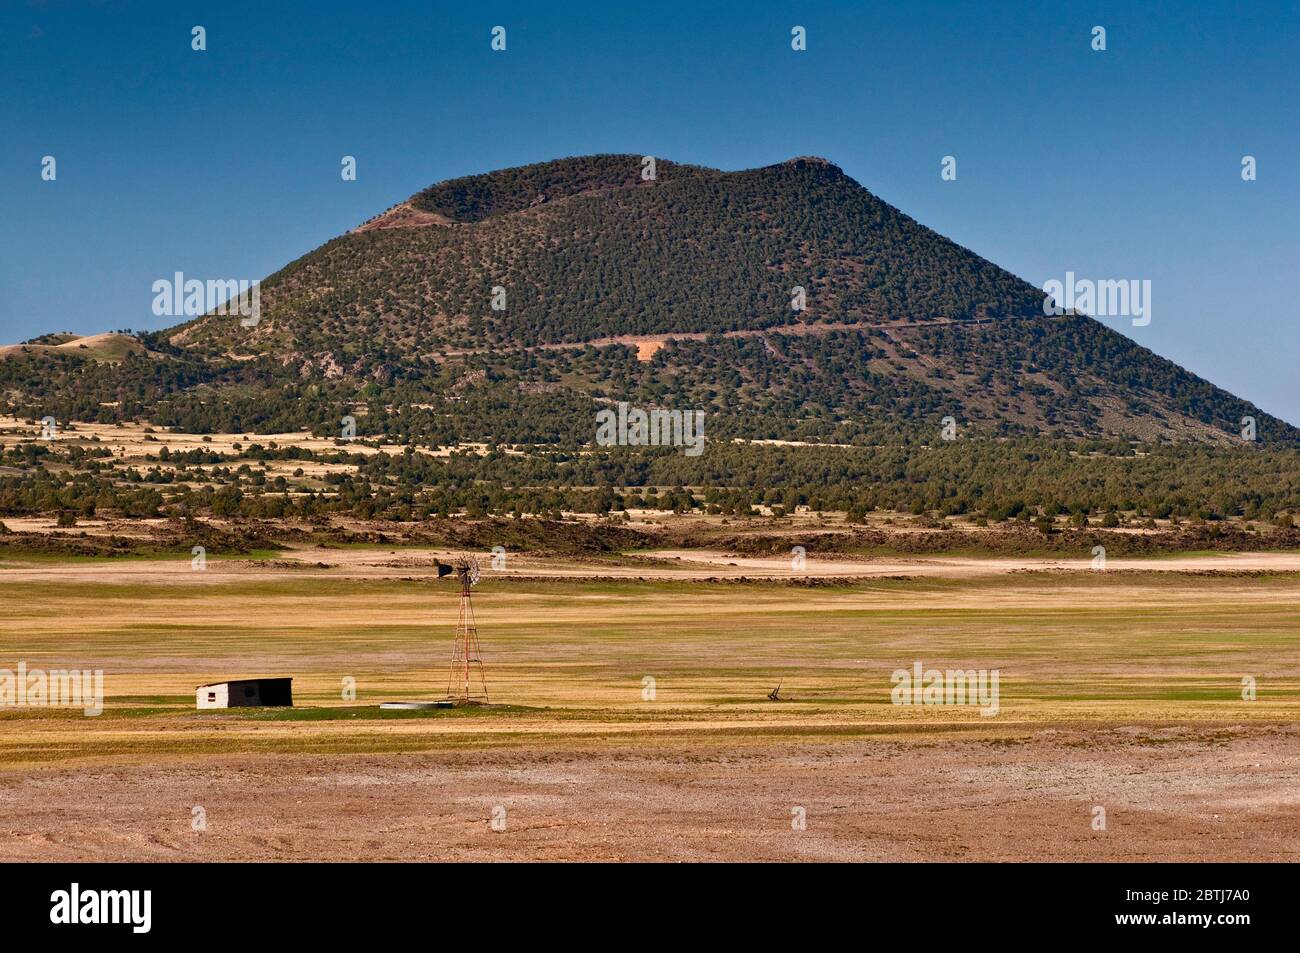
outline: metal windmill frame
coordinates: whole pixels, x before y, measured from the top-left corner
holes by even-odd
[[[480,701],[485,704],[489,702],[484,669],[472,604],[471,589],[479,581],[481,570],[476,557],[471,554],[459,554],[450,564],[438,562],[438,577],[455,573],[461,589],[458,618],[448,676],[447,698],[463,704]],[[473,675],[477,671],[477,687]]]

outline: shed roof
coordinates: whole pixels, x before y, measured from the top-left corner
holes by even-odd
[[[292,682],[292,676],[275,676],[271,677],[259,677],[232,679],[227,679],[210,683],[204,683],[196,686],[196,690],[204,688],[214,687],[220,685],[238,685],[250,683],[283,682]]]

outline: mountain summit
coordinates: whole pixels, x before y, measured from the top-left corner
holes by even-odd
[[[730,332],[802,324],[884,323],[897,320],[968,320],[1041,314],[1042,293],[922,226],[864,190],[825,159],[803,157],[756,170],[728,173],[658,159],[652,180],[645,179],[642,156],[600,155],[542,163],[439,183],[293,263],[263,283],[265,322],[257,337],[329,346],[361,335],[378,345],[429,353],[443,346],[510,345],[575,342],[617,335]],[[244,337],[219,319],[187,332],[186,344],[210,340],[234,348]],[[804,288],[805,311],[794,312],[791,303],[795,286]],[[506,290],[505,308],[490,307],[493,287]]]
[[[924,226],[861,187],[827,159],[804,156],[754,170],[728,172],[659,160],[628,154],[570,158],[461,178],[433,185],[282,269],[262,283],[264,319],[252,332],[221,316],[208,316],[178,330],[169,339],[190,352],[243,357],[270,354],[365,368],[528,349],[549,379],[544,367],[566,344],[624,344],[652,357],[653,393],[771,419],[756,429],[769,436],[808,435],[807,418],[863,423],[812,429],[841,439],[880,423],[935,422],[944,415],[988,432],[1226,441],[1237,439],[1243,417],[1255,417],[1264,439],[1294,441],[1298,432],[1086,316],[1045,317],[1042,291]],[[618,397],[582,375],[567,374],[568,385],[594,396]]]
[[[337,414],[365,401],[369,425],[417,439],[588,443],[593,410],[620,401],[703,410],[710,415],[710,437],[868,443],[909,431],[929,440],[948,416],[967,434],[1239,443],[1244,418],[1253,418],[1260,441],[1296,443],[1300,432],[1084,315],[1045,316],[1043,291],[919,223],[862,187],[826,158],[802,156],[758,169],[729,172],[629,154],[569,158],[449,180],[424,189],[264,279],[258,322],[212,313],[147,338],[150,356],[129,355],[94,387],[83,374],[63,405],[89,413],[160,413],[175,423],[336,427]],[[60,353],[23,359],[75,360]]]

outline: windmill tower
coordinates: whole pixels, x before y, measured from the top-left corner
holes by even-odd
[[[458,619],[448,679],[447,698],[463,704],[473,701],[489,702],[471,598],[471,589],[480,579],[480,567],[474,555],[460,554],[451,564],[437,563],[438,577],[455,573],[461,588]]]

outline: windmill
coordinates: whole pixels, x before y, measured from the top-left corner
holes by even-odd
[[[471,598],[471,589],[479,580],[481,571],[477,560],[472,554],[459,554],[450,563],[436,562],[438,579],[454,573],[461,587],[458,619],[448,680],[448,698],[463,704],[475,701],[489,702]],[[472,671],[476,666],[478,690],[473,687]]]

